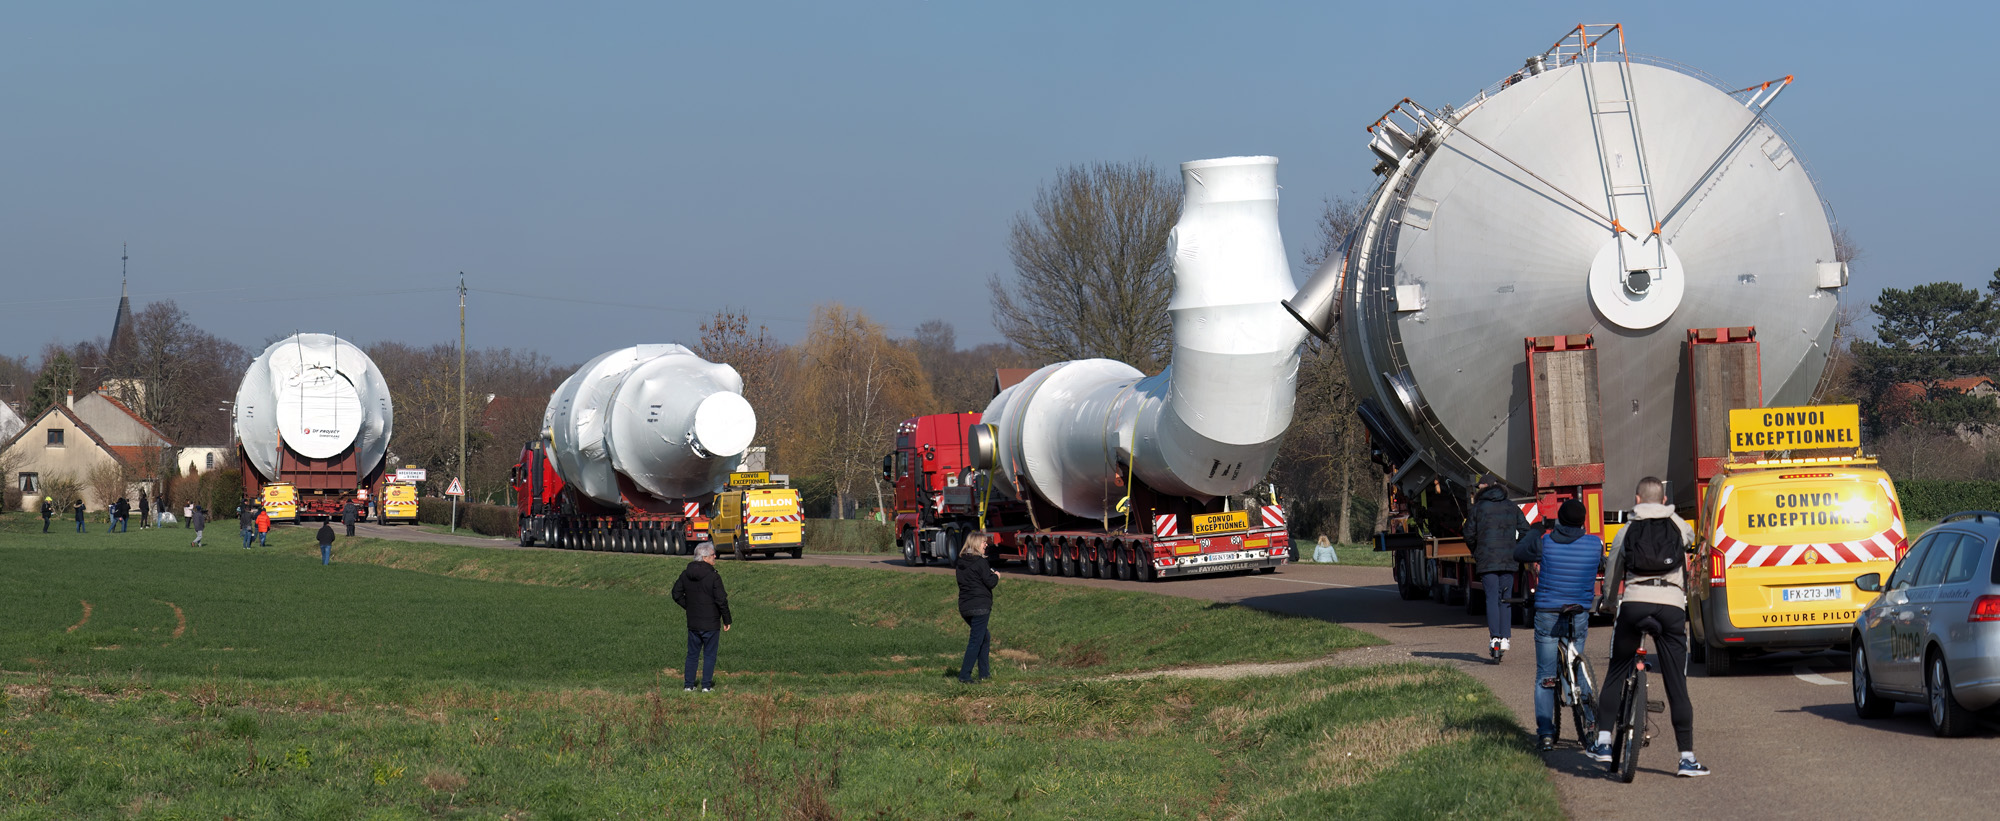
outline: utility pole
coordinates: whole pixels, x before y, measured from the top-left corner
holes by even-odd
[[[460,444],[456,482],[464,490],[467,443],[465,379],[466,350],[465,333],[465,323],[466,291],[464,273],[460,272],[459,297],[460,342],[459,349],[459,395],[458,399],[459,411]],[[457,517],[459,496],[453,496],[451,532],[455,533]]]

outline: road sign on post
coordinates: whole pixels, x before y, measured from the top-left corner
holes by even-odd
[[[457,513],[459,499],[464,495],[464,490],[459,478],[454,476],[445,492],[446,495],[452,498],[450,533],[456,533]]]

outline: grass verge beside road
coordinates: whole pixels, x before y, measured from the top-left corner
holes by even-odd
[[[1426,666],[1326,669],[1243,681],[1101,680],[1107,672],[1200,663],[1299,660],[1374,640],[1336,625],[1187,600],[1007,579],[995,619],[997,684],[964,688],[942,677],[964,642],[948,577],[772,563],[723,564],[739,626],[725,637],[716,694],[679,692],[680,612],[662,595],[686,560],[655,556],[500,550],[358,540],[337,545],[335,566],[320,567],[308,531],[281,527],[270,548],[242,551],[229,528],[211,529],[212,548],[188,548],[184,531],[44,535],[7,516],[0,540],[0,817],[607,817],[616,815],[816,818],[1557,816],[1554,794],[1508,711],[1466,675]]]

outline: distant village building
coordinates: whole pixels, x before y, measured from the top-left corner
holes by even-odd
[[[1926,383],[1914,382],[1892,384],[1885,393],[1881,406],[1880,415],[1886,427],[1892,427],[1909,422],[1917,406],[1928,397],[1928,387]],[[1972,376],[1941,381],[1936,384],[1942,390],[1981,398],[2000,403],[2000,388],[1990,376]]]
[[[135,500],[142,489],[156,498],[161,487],[161,470],[176,449],[174,443],[117,399],[100,392],[52,406],[0,445],[0,460],[13,464],[14,474],[6,478],[22,493],[22,510],[36,510],[49,482],[65,480],[77,482],[87,508],[101,511],[120,494]],[[92,480],[115,469],[120,479],[109,494]]]

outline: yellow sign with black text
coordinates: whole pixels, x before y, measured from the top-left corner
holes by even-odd
[[[1197,536],[1213,536],[1247,531],[1249,527],[1249,515],[1247,511],[1231,511],[1222,513],[1196,514],[1193,518],[1193,534]]]
[[[1854,449],[1859,447],[1859,414],[1857,405],[1826,405],[1799,407],[1734,409],[1730,411],[1730,430],[1731,450],[1735,452],[1834,448]]]
[[[770,473],[766,471],[758,471],[756,472],[734,472],[730,474],[729,484],[733,486],[744,486],[770,484]]]

